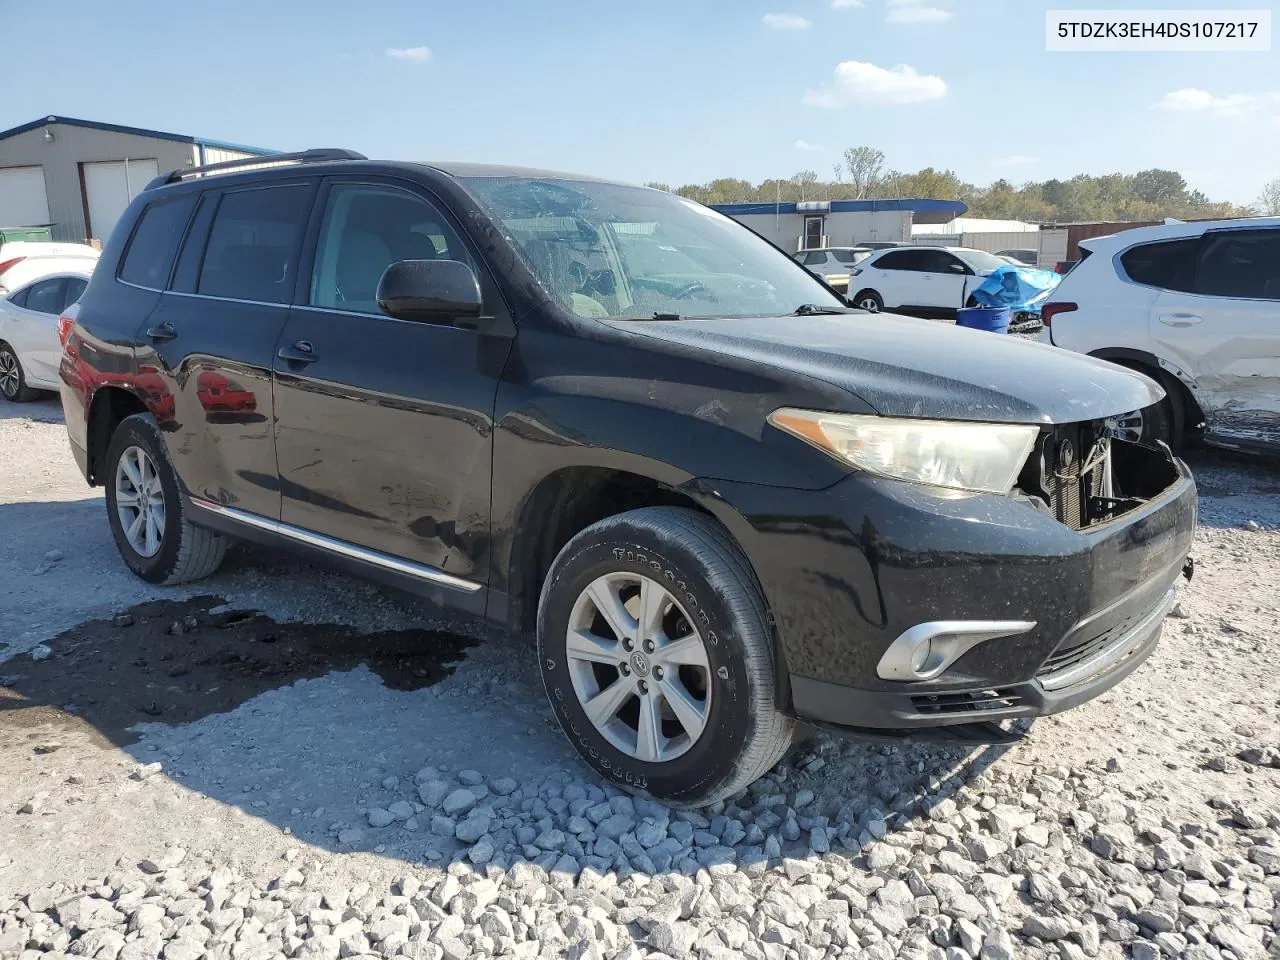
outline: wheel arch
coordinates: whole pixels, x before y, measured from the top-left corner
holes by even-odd
[[[86,436],[87,440],[86,457],[88,480],[91,485],[98,485],[101,481],[101,468],[112,436],[120,422],[129,416],[148,412],[148,408],[142,397],[125,387],[110,385],[96,389],[88,407],[86,423]]]
[[[1158,356],[1146,350],[1124,347],[1109,347],[1091,351],[1088,355],[1095,358],[1109,361],[1144,374],[1157,382],[1167,392],[1175,389],[1183,406],[1185,422],[1188,428],[1196,429],[1205,423],[1205,414],[1195,395],[1191,378],[1177,367],[1162,361]]]
[[[715,520],[743,555],[766,604],[775,669],[776,701],[781,709],[790,708],[790,678],[782,643],[764,590],[740,535],[748,526],[748,521],[702,482],[695,480],[660,479],[649,472],[592,464],[563,466],[547,474],[527,495],[516,512],[509,547],[495,561],[505,564],[507,592],[502,600],[506,608],[492,609],[489,615],[520,635],[531,636],[536,629],[538,602],[545,578],[555,557],[575,535],[600,520],[643,507],[658,506],[685,507]],[[498,599],[491,594],[490,603]]]

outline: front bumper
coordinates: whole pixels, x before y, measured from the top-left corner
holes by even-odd
[[[1153,650],[1194,535],[1197,490],[1184,464],[1177,462],[1177,480],[1159,497],[1108,523],[1079,532],[1013,498],[949,493],[856,474],[824,491],[785,491],[743,484],[708,483],[712,495],[732,505],[736,520],[725,518],[748,554],[770,604],[778,636],[778,658],[788,681],[779,692],[797,717],[849,729],[906,730],[1048,715],[1090,700],[1130,675]],[[883,680],[876,667],[893,640],[913,625],[937,620],[1035,621],[1031,631],[979,642],[932,681]]]

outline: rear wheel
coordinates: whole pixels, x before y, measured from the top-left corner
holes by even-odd
[[[25,375],[15,351],[8,343],[0,342],[0,395],[10,402],[27,402],[37,397],[37,392],[26,386]]]
[[[882,311],[884,307],[884,303],[882,298],[875,290],[862,290],[854,297],[850,299],[853,305],[857,307],[873,313],[877,313]]]
[[[702,806],[737,793],[772,767],[792,742],[793,721],[777,710],[771,631],[763,598],[745,557],[716,521],[692,511],[678,508],[645,508],[604,520],[583,531],[566,545],[554,562],[543,587],[538,616],[538,655],[545,687],[560,726],[586,762],[618,785],[684,806]]]
[[[151,583],[175,584],[202,578],[214,572],[222,561],[227,543],[224,537],[190,523],[185,516],[179,484],[154,419],[150,414],[136,414],[119,422],[108,447],[104,474],[108,519],[117,547],[127,566],[139,577]]]

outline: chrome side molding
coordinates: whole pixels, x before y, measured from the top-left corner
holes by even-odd
[[[448,574],[436,568],[420,564],[322,535],[279,521],[196,497],[190,497],[190,502],[196,507],[251,527],[269,532],[339,555],[358,560],[448,588],[468,593],[474,593],[482,588],[482,584]]]
[[[937,621],[922,623],[907,629],[886,650],[877,666],[877,673],[882,679],[898,681],[921,681],[933,679],[941,674],[965,653],[986,640],[1028,632],[1037,625],[1034,621],[975,621]]]

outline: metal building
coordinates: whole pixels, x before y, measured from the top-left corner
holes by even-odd
[[[873,200],[840,200],[793,203],[741,203],[712,205],[714,209],[742,223],[788,252],[831,246],[848,246],[868,242],[911,242],[913,224],[944,224],[965,213],[968,207],[961,201],[926,199],[877,199]]]
[[[92,239],[104,242],[130,200],[161,172],[218,161],[270,155],[274,151],[183,135],[64,117],[50,116],[0,132],[0,232],[14,228],[47,228],[50,240],[80,242]]]

